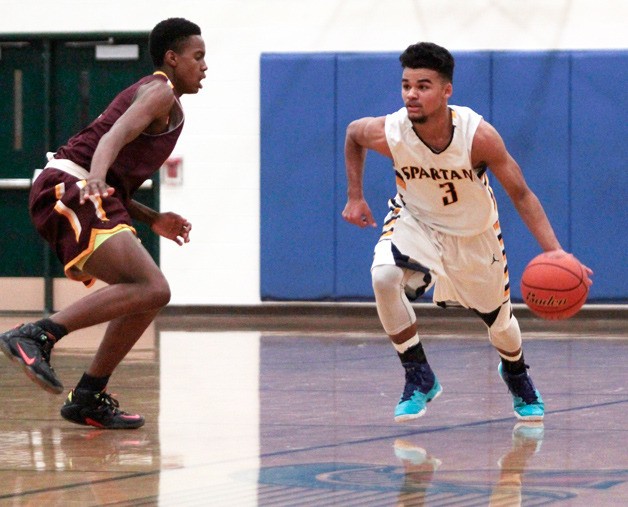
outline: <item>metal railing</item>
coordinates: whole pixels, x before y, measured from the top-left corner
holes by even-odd
[[[0,178],[0,190],[26,190],[30,189],[33,180],[26,178]]]

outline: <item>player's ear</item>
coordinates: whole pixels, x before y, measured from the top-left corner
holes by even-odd
[[[452,96],[453,92],[453,85],[451,82],[447,82],[447,83],[444,90],[445,91],[445,95],[448,99]]]
[[[177,56],[176,52],[170,49],[170,50],[166,51],[166,52],[164,56],[164,64],[168,65],[172,67],[176,67],[177,63]]]

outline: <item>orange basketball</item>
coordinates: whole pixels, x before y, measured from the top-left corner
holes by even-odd
[[[561,255],[542,253],[530,261],[523,273],[521,280],[521,292],[524,301],[533,313],[544,319],[566,319],[576,314],[586,301],[589,289],[585,281],[586,277],[584,269],[578,261],[570,254]]]

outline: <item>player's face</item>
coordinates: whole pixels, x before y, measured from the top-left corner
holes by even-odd
[[[429,69],[418,69],[404,68],[402,76],[402,97],[407,110],[410,121],[414,123],[425,123],[430,116],[441,111],[447,107],[447,101],[452,92],[452,87],[451,83],[443,79],[436,71]]]
[[[179,95],[186,94],[196,94],[202,87],[201,81],[205,78],[205,72],[208,68],[205,62],[205,45],[201,36],[195,35],[189,37],[180,52],[176,54],[176,66],[174,69],[174,74],[175,78],[173,82],[176,90]]]

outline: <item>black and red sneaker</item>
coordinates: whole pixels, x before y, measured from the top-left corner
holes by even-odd
[[[64,388],[50,364],[50,355],[55,342],[54,337],[35,324],[29,323],[17,326],[13,329],[0,335],[0,349],[14,362],[20,365],[28,376],[32,380],[45,390],[58,395],[63,392]]]
[[[135,429],[143,426],[145,422],[144,417],[138,414],[129,414],[120,410],[118,401],[104,391],[100,392],[77,388],[71,391],[60,411],[62,417],[71,422],[78,424],[92,426],[105,429]]]

